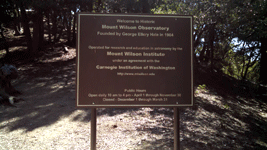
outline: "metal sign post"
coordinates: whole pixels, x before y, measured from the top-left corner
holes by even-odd
[[[179,109],[176,107],[174,107],[174,150],[180,150],[180,118]]]
[[[96,123],[97,120],[96,115],[97,117],[96,112],[96,108],[91,108],[91,150],[96,150],[96,133],[97,129],[96,131],[97,128]]]

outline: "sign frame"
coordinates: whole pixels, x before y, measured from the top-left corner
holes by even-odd
[[[161,15],[141,14],[105,14],[85,13],[78,13],[77,16],[77,32],[76,57],[76,107],[82,108],[83,107],[95,108],[108,107],[160,107],[189,107],[194,105],[194,101],[193,74],[193,16],[189,16],[183,15],[184,16],[178,15]],[[83,90],[80,86],[81,81],[80,79],[80,75],[83,69],[80,65],[81,63],[81,46],[81,16],[101,17],[119,17],[150,18],[178,18],[176,19],[184,18],[189,19],[190,23],[190,31],[189,31],[191,41],[190,42],[190,54],[191,54],[190,58],[191,58],[189,66],[190,68],[190,76],[191,80],[190,89],[190,103],[186,104],[178,104],[180,103],[172,104],[149,104],[151,103],[145,104],[138,104],[138,102],[135,102],[135,104],[131,103],[131,104],[122,103],[116,104],[94,104],[96,103],[88,104],[80,104],[81,98],[80,99],[80,94]]]

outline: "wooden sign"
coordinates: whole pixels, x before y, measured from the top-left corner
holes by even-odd
[[[189,106],[193,106],[193,66],[192,29],[192,16],[160,15],[139,15],[117,14],[92,14],[78,13],[77,53],[77,74],[76,97],[77,107],[153,107],[168,107]]]

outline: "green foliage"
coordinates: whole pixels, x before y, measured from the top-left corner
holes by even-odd
[[[239,56],[238,52],[234,52],[232,49],[225,54],[225,59],[223,60],[225,64],[222,68],[221,70],[226,74],[240,80],[245,79],[246,79],[253,82],[257,82],[259,79],[259,60],[254,60],[254,62],[250,62],[248,56],[240,55]],[[245,71],[247,68],[247,73],[245,76]]]
[[[259,61],[260,55],[259,51],[260,47],[260,37],[267,37],[267,21],[266,17],[267,3],[265,0],[244,0],[246,1],[231,0],[221,1],[217,0],[181,1],[169,0],[167,1],[162,1],[162,3],[158,5],[151,10],[154,14],[168,14],[189,15],[193,15],[194,19],[194,53],[201,64],[205,64],[218,71],[219,70],[238,79],[247,80],[247,79],[254,82],[258,82],[259,78],[259,71],[260,65]],[[237,38],[246,44],[240,45],[238,50],[232,43],[232,39]]]
[[[206,90],[206,85],[204,84],[200,85],[196,88],[199,90]]]
[[[0,21],[0,25],[3,23],[7,23],[11,21],[11,18],[13,14],[12,11],[13,7],[11,2],[6,0],[1,0],[0,3],[0,16],[1,14]]]
[[[224,107],[225,109],[229,109],[231,107],[227,104],[225,104]]]

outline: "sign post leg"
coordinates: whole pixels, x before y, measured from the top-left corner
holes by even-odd
[[[91,150],[96,150],[96,108],[92,108],[91,111]]]
[[[176,107],[174,107],[174,150],[180,150],[180,118],[179,109]]]

